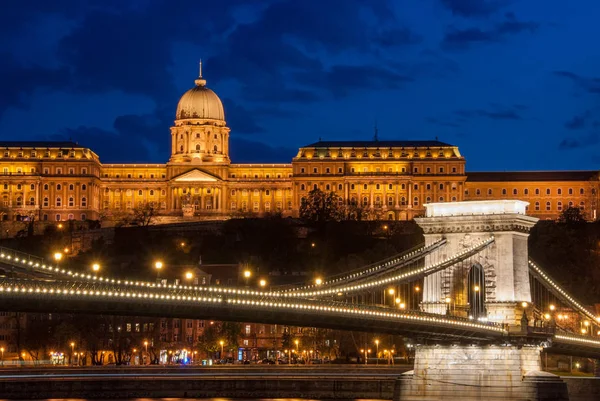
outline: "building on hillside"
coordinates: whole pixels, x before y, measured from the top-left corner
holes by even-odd
[[[107,164],[92,150],[72,142],[0,142],[0,179],[2,203],[0,212],[7,221],[34,218],[43,221],[100,219],[129,212],[141,205],[151,205],[164,222],[195,220],[226,219],[241,212],[258,215],[275,212],[290,216],[298,216],[302,198],[315,188],[334,192],[346,203],[354,203],[366,211],[369,218],[407,220],[424,213],[424,204],[430,202],[449,202],[492,197],[525,199],[531,202],[530,215],[554,219],[570,204],[583,208],[587,217],[594,220],[597,216],[598,172],[559,172],[465,173],[465,160],[456,146],[436,141],[321,141],[302,147],[289,164],[234,164],[229,157],[229,132],[222,103],[218,96],[206,86],[206,81],[200,76],[194,86],[181,97],[176,109],[174,125],[170,128],[171,157],[165,164]]]

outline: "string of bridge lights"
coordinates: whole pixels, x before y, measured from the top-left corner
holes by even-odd
[[[358,284],[346,286],[336,287],[316,291],[295,293],[293,294],[283,293],[282,296],[310,297],[322,295],[330,295],[336,293],[343,293],[361,290],[386,284],[402,280],[434,270],[469,256],[473,253],[488,245],[494,241],[494,235],[488,238],[477,242],[470,247],[450,257],[429,266],[413,270],[408,272],[377,280],[370,281],[363,284]]]
[[[267,292],[252,290],[220,287],[202,286],[164,285],[142,281],[124,280],[112,278],[101,277],[94,275],[78,273],[44,264],[34,263],[25,259],[12,258],[11,256],[4,253],[0,253],[0,259],[6,259],[46,271],[60,274],[71,279],[76,279],[108,284],[151,288],[152,289],[186,290],[235,294],[241,295],[282,297],[301,297],[321,295],[329,295],[334,293],[347,292],[359,290],[389,283],[390,282],[407,278],[436,268],[458,259],[482,246],[486,246],[494,240],[493,236],[485,240],[481,240],[471,247],[449,258],[444,259],[436,264],[391,277],[357,285],[342,287],[338,287],[305,293],[289,293]]]
[[[137,286],[153,288],[162,288],[178,290],[211,291],[217,291],[221,292],[222,287],[198,286],[194,286],[167,284],[165,285],[158,283],[136,280],[114,278],[76,272],[48,264],[34,262],[25,258],[14,257],[4,252],[0,253],[0,259],[4,259],[16,264],[31,268],[36,269],[42,272],[64,276],[66,278],[86,281],[99,282],[128,286]],[[418,254],[427,253],[446,242],[446,239],[442,239],[434,243],[422,247],[403,256],[358,273],[338,279],[325,282],[325,284],[344,280],[355,277],[361,274],[370,274],[385,267],[389,267],[409,258],[413,258]],[[270,292],[239,290],[232,289],[226,292],[241,293],[251,295],[270,294],[270,296],[279,292]],[[295,291],[296,289],[286,291],[288,292]],[[308,288],[313,286],[306,286]]]
[[[308,302],[301,303],[297,300],[293,302],[242,299],[217,296],[208,297],[162,294],[158,294],[151,292],[116,291],[75,289],[62,287],[47,283],[32,285],[25,285],[21,283],[11,283],[6,280],[0,283],[0,297],[7,297],[11,296],[24,297],[47,295],[75,300],[80,299],[119,299],[128,300],[143,299],[150,302],[176,302],[192,304],[208,304],[247,308],[247,307],[291,310],[326,313],[337,315],[356,315],[374,318],[381,318],[389,320],[408,321],[445,326],[466,328],[506,335],[506,331],[500,324],[471,322],[457,318],[449,318],[411,312],[402,313],[397,311],[377,310],[373,307],[365,308],[354,305],[350,306],[326,306]],[[43,288],[50,285],[52,288]]]
[[[593,321],[600,322],[600,317],[595,316],[586,308],[578,302],[556,283],[538,266],[531,260],[529,260],[530,268],[534,270],[537,275],[545,280],[547,284],[551,286],[557,292],[580,312],[589,318]]]
[[[438,247],[446,243],[447,241],[444,237],[434,243],[421,247],[402,256],[370,268],[354,273],[349,274],[335,279],[326,280],[319,284],[313,284],[284,290],[281,292],[286,293],[295,292],[308,290],[317,287],[321,287],[338,283],[344,281],[352,280],[364,275],[369,275],[385,268],[392,267],[412,259],[426,255]]]
[[[581,343],[585,343],[593,345],[600,347],[600,341],[596,340],[588,339],[590,338],[581,337],[569,336],[561,334],[557,334],[553,337],[556,339],[565,341],[570,342]]]

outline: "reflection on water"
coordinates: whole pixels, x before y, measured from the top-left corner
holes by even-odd
[[[115,401],[324,401],[326,400],[309,399],[287,398],[264,398],[260,399],[238,398],[233,399],[231,398],[134,398],[132,399],[124,399],[112,400]],[[29,400],[18,400],[21,401],[97,401],[99,400],[74,398],[66,398],[64,399]],[[336,401],[384,401],[386,400],[370,399],[336,399]],[[330,398],[325,401],[332,401]],[[7,400],[0,400],[1,401],[9,401]]]

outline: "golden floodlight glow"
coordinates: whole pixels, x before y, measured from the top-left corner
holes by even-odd
[[[193,273],[190,271],[189,271],[185,273],[185,278],[189,280],[191,280],[193,277]]]
[[[98,263],[94,263],[92,266],[92,270],[96,272],[100,270],[100,265]]]
[[[321,285],[323,282],[324,281],[320,278],[316,278],[315,280],[315,284],[317,285]]]
[[[392,288],[388,289],[389,296],[390,295],[394,295],[395,293],[395,292],[394,288]]]
[[[159,270],[162,269],[163,265],[162,261],[156,261],[155,264],[155,268]]]
[[[244,277],[247,278],[251,277],[251,272],[249,270],[245,270],[244,273]]]
[[[56,252],[55,254],[54,252],[54,258],[57,262],[61,260],[63,256],[64,255],[60,252]]]
[[[259,282],[259,284],[261,287],[265,287],[267,283],[265,279],[261,279]]]

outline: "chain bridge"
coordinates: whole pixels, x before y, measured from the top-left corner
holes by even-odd
[[[124,278],[100,276],[63,268],[36,257],[5,248],[0,248],[0,263],[6,271],[22,272],[27,278],[0,278],[0,301],[4,310],[31,312],[63,312],[172,317],[242,321],[366,331],[403,335],[416,346],[415,371],[406,379],[404,399],[419,399],[420,393],[454,395],[465,386],[483,387],[490,398],[501,386],[494,384],[499,374],[506,383],[510,382],[515,395],[539,391],[541,379],[545,386],[560,386],[560,379],[540,378],[540,350],[600,359],[600,318],[565,290],[537,264],[528,258],[527,247],[528,232],[538,220],[525,214],[526,201],[473,201],[426,204],[427,216],[415,219],[424,231],[425,242],[422,246],[360,269],[324,279],[320,283],[283,287],[262,291],[241,287],[175,285]],[[423,391],[422,383],[438,383]],[[476,375],[472,371],[474,366],[481,372]]]

